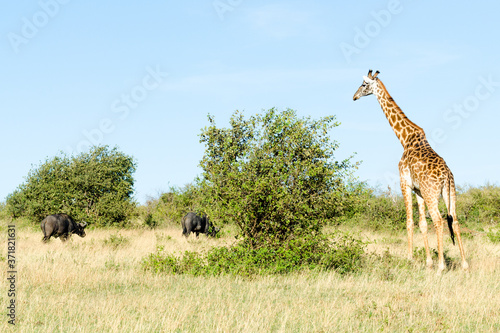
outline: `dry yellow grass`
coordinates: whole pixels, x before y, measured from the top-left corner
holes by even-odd
[[[180,227],[155,230],[89,230],[86,238],[73,237],[66,245],[56,238],[48,244],[41,243],[42,233],[37,229],[20,228],[17,232],[17,318],[16,331],[23,332],[372,332],[376,331],[415,332],[500,332],[500,247],[480,237],[464,240],[471,267],[469,274],[455,268],[439,276],[420,265],[409,268],[398,268],[396,264],[381,264],[361,274],[350,276],[341,276],[335,273],[306,273],[283,276],[246,279],[228,276],[212,277],[153,275],[140,269],[140,260],[161,244],[167,252],[200,251],[216,245],[229,244],[235,239],[229,236],[217,240],[207,239],[204,235],[186,240],[181,236]],[[363,232],[360,236],[373,241],[368,250],[380,253],[388,251],[395,256],[404,258],[406,254],[405,235]],[[458,261],[458,251],[447,241],[448,255]],[[4,315],[0,331],[12,330]],[[8,302],[6,287],[0,296],[4,305]],[[1,243],[6,244],[6,232],[2,232]],[[6,258],[6,245],[1,248],[2,257]],[[416,246],[423,246],[417,234]],[[119,240],[111,241],[112,235],[118,236]],[[2,270],[7,271],[5,259]]]

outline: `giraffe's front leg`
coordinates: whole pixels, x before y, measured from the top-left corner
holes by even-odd
[[[412,199],[412,190],[405,180],[403,176],[401,176],[401,188],[405,204],[407,219],[408,246],[408,258],[413,261],[413,234],[414,224],[413,220]]]
[[[427,226],[427,222],[425,214],[425,201],[420,195],[416,194],[419,211],[419,226],[423,237],[426,254],[426,264],[428,268],[431,268],[433,264],[432,258],[430,253],[427,232],[428,228]]]

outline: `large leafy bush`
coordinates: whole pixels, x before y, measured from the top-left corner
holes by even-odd
[[[89,151],[73,157],[63,155],[48,159],[37,167],[33,168],[26,177],[26,181],[7,197],[7,203],[9,211],[12,217],[26,217],[31,220],[38,222],[48,215],[63,212],[69,214],[78,220],[84,219],[91,223],[102,225],[122,224],[128,219],[135,209],[135,204],[132,198],[134,181],[133,177],[136,167],[133,157],[125,155],[116,148],[111,149],[107,146],[95,146]]]
[[[253,243],[282,241],[300,234],[318,232],[332,211],[331,206],[335,205],[338,193],[342,191],[344,178],[354,167],[350,160],[336,161],[334,154],[339,144],[331,138],[331,130],[339,125],[333,116],[328,116],[315,121],[309,118],[298,118],[296,112],[290,109],[280,112],[275,109],[271,109],[261,115],[256,115],[245,119],[241,113],[235,112],[230,120],[229,128],[218,128],[213,117],[209,116],[210,125],[202,131],[201,142],[207,146],[201,164],[203,173],[199,181],[204,200],[204,209],[214,220],[234,222],[239,228],[244,239],[251,239]]]

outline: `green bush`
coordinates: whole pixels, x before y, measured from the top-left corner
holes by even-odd
[[[30,171],[25,182],[7,197],[7,209],[13,218],[25,217],[38,224],[47,215],[58,213],[67,213],[77,220],[84,220],[95,225],[105,225],[122,224],[126,222],[134,212],[136,204],[132,200],[134,180],[132,176],[135,171],[136,165],[133,158],[120,152],[116,148],[110,149],[106,146],[95,146],[88,152],[72,157],[61,155],[47,160]]]
[[[158,198],[150,199],[146,202],[145,206],[141,207],[142,212],[140,214],[144,221],[145,225],[153,228],[162,225],[180,225],[181,218],[189,212],[196,212],[201,210],[201,201],[198,188],[192,184],[188,184],[183,187],[170,187],[169,191],[161,194]]]
[[[401,230],[406,229],[406,211],[403,198],[390,191],[382,192],[370,187],[364,183],[356,183],[349,186],[346,191],[344,209],[338,216],[332,219],[334,224],[346,224],[360,226],[375,230]],[[414,217],[418,217],[418,210],[415,198],[413,204]]]
[[[103,244],[110,247],[114,249],[125,246],[129,243],[129,239],[119,234],[111,234],[108,239],[104,239]]]
[[[153,214],[148,212],[144,220],[145,225],[152,229],[157,227],[159,223],[158,222],[157,220],[153,218]]]
[[[10,215],[7,206],[6,202],[0,202],[0,219],[5,219],[9,217]]]
[[[332,235],[305,236],[274,244],[269,243],[256,247],[247,242],[242,242],[229,248],[223,247],[215,247],[204,253],[186,251],[179,258],[173,254],[163,254],[163,247],[158,247],[157,252],[150,254],[142,259],[142,269],[156,273],[164,272],[170,274],[211,275],[218,275],[225,274],[243,276],[287,274],[304,270],[333,270],[342,274],[357,272],[363,267],[365,256],[364,243],[347,234],[337,233]]]
[[[339,125],[331,115],[316,121],[309,118],[298,118],[294,110],[287,110],[280,112],[275,109],[271,109],[261,115],[257,115],[245,120],[241,113],[235,112],[231,118],[229,128],[220,128],[216,126],[213,117],[209,116],[210,125],[202,131],[201,141],[206,147],[204,156],[200,164],[204,172],[198,182],[203,200],[203,209],[214,221],[223,221],[235,223],[239,228],[242,236],[253,241],[255,246],[263,242],[281,241],[303,234],[319,231],[332,211],[331,207],[336,203],[337,194],[343,190],[344,180],[354,168],[350,158],[342,161],[335,161],[334,154],[339,144],[331,139],[331,130]]]
[[[459,218],[464,218],[467,223],[478,224],[476,223],[487,224],[492,224],[497,225],[500,220],[500,187],[492,184],[487,184],[484,186],[474,188],[469,186],[459,189],[459,193],[457,197],[457,213]]]
[[[486,234],[489,240],[494,243],[500,243],[500,228],[498,228],[495,230],[493,229],[488,231],[487,234]]]

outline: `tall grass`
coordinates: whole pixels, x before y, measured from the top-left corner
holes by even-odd
[[[18,286],[16,331],[24,332],[294,332],[413,331],[452,332],[474,331],[481,332],[496,332],[500,330],[500,248],[482,236],[465,239],[465,245],[471,266],[469,274],[456,269],[454,263],[459,262],[458,250],[446,239],[445,246],[450,262],[449,270],[439,278],[434,270],[426,270],[424,262],[409,263],[404,259],[406,255],[406,242],[404,233],[363,231],[357,236],[368,242],[367,251],[377,254],[363,271],[353,274],[342,275],[334,272],[303,271],[286,275],[255,276],[248,278],[226,275],[210,277],[186,275],[156,274],[142,271],[140,262],[161,245],[164,252],[180,256],[184,251],[205,252],[216,246],[224,246],[234,243],[234,234],[227,234],[218,240],[205,237],[185,239],[179,227],[149,229],[107,230],[88,230],[86,238],[73,237],[65,245],[57,239],[42,245],[39,228],[19,227],[17,232]],[[12,331],[4,314],[0,327],[0,332]],[[6,246],[1,246],[2,269],[6,271]],[[1,295],[2,304],[6,305],[7,297],[5,287]],[[6,244],[6,232],[1,232],[0,244]],[[417,233],[416,246],[423,247],[422,242]],[[431,246],[435,246],[435,237],[430,237]]]

